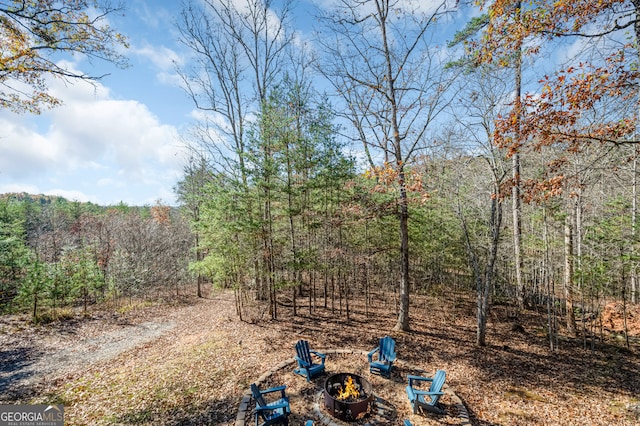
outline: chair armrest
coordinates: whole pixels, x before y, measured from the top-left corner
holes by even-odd
[[[326,357],[326,354],[318,352],[319,351],[310,350],[310,353],[314,354],[323,360],[323,364]]]
[[[432,382],[433,380],[433,378],[423,377],[421,376],[409,375],[407,376],[409,385],[413,387],[413,382],[416,381]]]
[[[440,391],[438,392],[429,391],[425,391],[421,390],[413,389],[413,392],[417,395],[438,395],[442,396],[445,395],[444,393]]]
[[[370,364],[373,360],[373,355],[377,352],[378,352],[380,348],[379,346],[369,352],[367,356],[368,357],[368,361]]]
[[[289,402],[284,401],[286,402],[275,403],[269,404],[265,406],[256,406],[256,410],[257,412],[264,411],[270,411],[282,408],[285,408],[289,406]]]
[[[307,367],[311,367],[311,364],[308,363],[304,360],[296,355],[295,358],[299,365],[306,368]]]
[[[280,391],[283,398],[284,396],[285,398],[285,393],[286,385],[281,385],[283,386],[280,386],[264,390],[262,390],[259,392],[263,395],[270,393],[276,392]]]

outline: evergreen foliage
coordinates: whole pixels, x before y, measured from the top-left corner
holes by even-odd
[[[5,311],[30,311],[35,321],[43,317],[56,318],[60,309],[81,305],[85,313],[89,305],[110,300],[117,303],[124,296],[150,297],[169,292],[179,293],[180,287],[192,280],[188,270],[189,250],[193,245],[192,236],[184,219],[176,212],[165,206],[132,207],[122,204],[111,207],[103,207],[90,203],[71,202],[61,197],[24,194],[5,194],[0,197],[0,310]]]

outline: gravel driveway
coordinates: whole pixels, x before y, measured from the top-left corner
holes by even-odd
[[[112,324],[99,332],[99,323],[95,321],[95,327],[82,327],[67,333],[54,327],[22,328],[15,322],[0,324],[0,403],[14,402],[21,397],[27,397],[38,387],[56,380],[70,373],[81,371],[89,367],[94,363],[110,359],[128,350],[156,339],[176,326],[176,321],[155,322],[151,321],[135,324]]]

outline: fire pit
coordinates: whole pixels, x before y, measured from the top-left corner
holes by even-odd
[[[324,387],[324,400],[326,408],[332,416],[341,420],[348,421],[355,421],[361,419],[367,414],[374,399],[374,396],[371,384],[364,378],[355,374],[347,373],[338,373],[330,376],[326,379]]]

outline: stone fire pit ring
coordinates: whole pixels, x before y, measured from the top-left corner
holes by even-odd
[[[235,422],[233,426],[245,426],[253,423],[251,404],[251,390],[247,389],[241,400]],[[458,415],[458,417],[464,421],[458,426],[472,426],[468,412],[462,401],[445,382],[442,391],[450,395],[451,401],[455,404]],[[256,382],[259,385],[267,381],[270,377],[285,368],[290,369],[296,362],[295,358],[291,358],[275,365],[257,379]],[[323,353],[328,354],[361,355],[366,357],[369,351],[364,350],[344,349],[318,349]],[[313,409],[314,414],[323,420],[319,424],[330,425],[338,424],[331,421],[329,417],[323,414],[324,410],[320,410],[320,404],[316,402]],[[417,369],[419,368],[400,359],[395,360],[395,365]],[[317,401],[322,397],[323,390],[318,395]],[[378,403],[378,401],[373,402]]]

